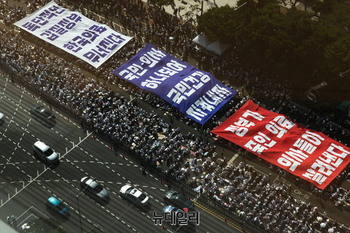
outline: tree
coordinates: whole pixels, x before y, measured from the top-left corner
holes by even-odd
[[[318,21],[313,34],[312,40],[313,47],[315,47],[322,52],[323,63],[317,65],[317,68],[322,71],[320,74],[319,81],[327,81],[341,72],[350,68],[347,52],[349,49],[350,15],[350,11],[349,2],[344,0],[323,0],[325,1],[320,3],[315,7],[318,17]]]
[[[296,85],[301,83],[304,87],[309,87],[334,76],[350,68],[350,34],[350,5],[348,0],[325,0],[314,5],[315,13],[297,10],[294,6],[285,13],[281,11],[280,5],[274,0],[240,0],[237,4],[237,8],[224,7],[212,9],[203,14],[198,20],[197,32],[205,32],[210,39],[232,44],[235,48],[235,54],[246,64],[250,64],[263,70],[269,71],[272,76],[280,76],[295,82]]]
[[[198,17],[198,24],[197,31],[200,33],[205,32],[209,39],[213,41],[219,40],[224,43],[232,43],[233,39],[233,35],[234,29],[238,25],[235,19],[234,8],[230,7],[227,5],[222,7],[216,8],[211,8],[201,16]]]
[[[350,35],[343,37],[327,45],[324,54],[327,66],[331,73],[337,74],[349,69],[350,67]]]
[[[293,3],[293,7],[296,7],[296,4],[299,2],[303,3],[304,7],[304,11],[307,11],[307,8],[310,7],[313,9],[317,4],[320,1],[318,0],[295,0]]]

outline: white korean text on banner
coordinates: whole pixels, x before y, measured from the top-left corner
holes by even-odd
[[[292,122],[290,119],[283,115],[272,112],[262,108],[249,100],[236,112],[228,119],[211,132],[220,136],[236,144],[279,167],[284,169],[289,172],[310,182],[319,188],[324,189],[347,165],[350,161],[350,148],[347,147],[319,132],[307,128],[300,124]]]
[[[133,38],[121,34],[113,30],[106,25],[91,20],[78,12],[74,12],[64,8],[52,1],[30,15],[16,22],[15,25],[47,42],[48,42],[71,54],[72,54],[96,68],[103,64],[107,60],[116,52],[126,44],[126,43]]]
[[[234,96],[237,92],[224,85],[209,73],[200,70],[160,50],[156,49],[153,45],[149,43],[127,62],[112,72],[122,78],[133,83],[140,88],[154,93],[161,97],[173,106],[177,108],[189,118],[203,124],[219,110],[228,100]]]

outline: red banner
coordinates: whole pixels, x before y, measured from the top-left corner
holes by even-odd
[[[307,128],[300,124],[293,122],[286,116],[269,111],[248,100],[243,106],[228,119],[211,132],[220,136],[236,144],[279,167],[289,172],[310,182],[319,188],[324,189],[347,165],[350,161],[350,148],[347,147],[319,132]]]

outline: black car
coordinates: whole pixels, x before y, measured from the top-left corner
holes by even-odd
[[[38,120],[44,124],[49,127],[54,125],[55,123],[55,116],[51,111],[44,107],[39,105],[33,105],[30,110],[30,113]]]
[[[173,190],[168,190],[168,191],[164,193],[163,198],[164,198],[164,202],[168,205],[172,205],[177,207],[181,209],[184,208],[190,209],[194,209],[194,203],[190,200],[181,194]]]

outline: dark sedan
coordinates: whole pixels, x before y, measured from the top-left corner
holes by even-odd
[[[166,204],[175,206],[181,209],[185,208],[190,209],[194,209],[194,203],[190,200],[181,194],[173,190],[168,190],[168,191],[164,193],[163,197]]]
[[[51,111],[44,107],[39,105],[33,105],[30,110],[30,112],[32,115],[34,117],[39,121],[45,125],[49,127],[53,126],[55,123],[55,116]]]

